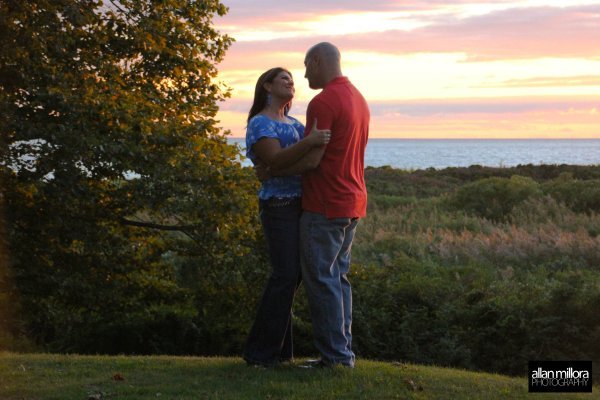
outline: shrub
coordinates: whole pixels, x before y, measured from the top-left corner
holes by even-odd
[[[557,200],[566,204],[575,211],[588,213],[592,211],[600,212],[600,179],[582,180],[574,179],[572,173],[563,173],[557,178],[542,185],[542,190]]]
[[[509,179],[496,177],[483,179],[472,183],[467,184],[458,189],[454,196],[450,198],[450,202],[457,208],[466,210],[484,218],[496,221],[502,221],[511,211],[516,205],[520,204],[532,196],[538,196],[541,192],[538,184],[530,178],[515,175]]]
[[[595,306],[600,300],[600,277],[593,271],[582,271],[572,268],[562,271],[541,267],[531,273],[521,274],[477,264],[448,266],[422,262],[403,256],[387,267],[356,267],[351,275],[354,288],[354,338],[356,352],[363,357],[399,360],[483,370],[508,374],[524,374],[530,359],[597,359],[600,355],[600,317]]]
[[[453,287],[447,284],[449,274],[430,265],[424,265],[406,256],[400,256],[392,265],[385,267],[365,267],[357,266],[352,273],[352,282],[354,286],[354,327],[355,347],[358,354],[365,357],[385,359],[399,359],[422,363],[434,363],[444,365],[469,365],[469,350],[460,344],[456,333],[451,324],[450,311],[446,306],[452,303]]]
[[[439,174],[433,169],[427,170],[420,170],[411,172],[393,169],[388,167],[372,168],[368,167],[365,171],[365,176],[367,188],[370,194],[376,193],[380,195],[405,196],[421,198],[435,196],[449,191],[457,187],[460,183],[457,179]]]

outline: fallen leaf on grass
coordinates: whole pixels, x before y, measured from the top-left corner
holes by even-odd
[[[407,364],[401,362],[395,361],[390,363],[392,365],[399,368],[404,369],[408,368]]]
[[[112,380],[117,381],[123,381],[126,379],[121,375],[123,374],[118,373],[116,374],[112,377]]]
[[[407,384],[408,388],[414,391],[422,391],[424,390],[422,386],[421,385],[417,385],[412,379],[406,379],[403,381]]]

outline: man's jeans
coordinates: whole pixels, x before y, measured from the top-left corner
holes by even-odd
[[[260,201],[260,215],[268,247],[272,272],[265,289],[258,309],[256,318],[246,343],[244,358],[247,362],[267,365],[271,365],[283,360],[293,359],[292,326],[291,313],[294,296],[301,282],[301,274],[299,258],[299,220],[301,213],[301,201],[298,197],[293,199],[273,199]]]
[[[342,364],[348,366],[354,366],[355,356],[351,348],[352,342],[351,328],[352,318],[352,300],[351,287],[347,277],[349,271],[351,254],[351,247],[358,222],[358,218],[340,218],[328,219],[321,214],[304,211],[300,220],[301,262],[304,283],[310,307],[315,345],[321,354],[324,364]]]

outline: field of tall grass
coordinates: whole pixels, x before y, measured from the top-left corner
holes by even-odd
[[[386,167],[366,169],[369,200],[368,216],[360,221],[353,248],[350,280],[353,286],[353,346],[359,359],[441,366],[524,377],[530,360],[600,360],[600,166],[530,165],[511,168],[473,167],[406,171]],[[129,291],[119,292],[122,298],[97,300],[96,291],[67,291],[77,301],[61,304],[66,297],[49,290],[48,298],[33,290],[29,292],[28,304],[40,304],[52,311],[35,314],[51,329],[47,340],[32,322],[26,323],[32,308],[15,308],[14,313],[24,320],[16,338],[0,335],[0,348],[12,351],[73,352],[96,354],[156,354],[222,356],[240,356],[269,270],[263,239],[258,235],[246,244],[250,250],[244,256],[209,260],[200,257],[176,258],[172,250],[161,257],[161,271],[169,274],[168,287],[176,289],[179,296],[167,297],[153,289],[148,291],[150,297],[134,297]],[[295,351],[298,357],[316,357],[306,297],[301,289],[294,306]],[[81,303],[81,294],[92,294],[93,313]],[[104,280],[85,281],[104,288]],[[250,230],[260,232],[258,217]],[[145,274],[135,273],[145,285],[148,281]],[[599,380],[600,370],[596,365],[594,379]],[[151,298],[154,309],[144,305]],[[105,306],[110,299],[115,307]]]
[[[356,344],[358,352],[371,357],[452,366],[512,374],[524,374],[528,360],[599,360],[600,354],[600,266],[600,167],[546,166],[521,166],[513,168],[491,168],[479,167],[418,171],[402,171],[389,168],[370,168],[365,172],[370,195],[368,215],[359,226],[353,249],[353,272]]]

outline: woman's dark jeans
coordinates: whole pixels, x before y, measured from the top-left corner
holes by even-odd
[[[245,346],[244,359],[249,363],[255,364],[270,365],[293,358],[292,327],[292,305],[295,294],[301,282],[301,272],[299,252],[299,221],[302,211],[300,198],[260,200],[259,206],[260,216],[268,246],[272,271],[261,300],[256,317]]]

